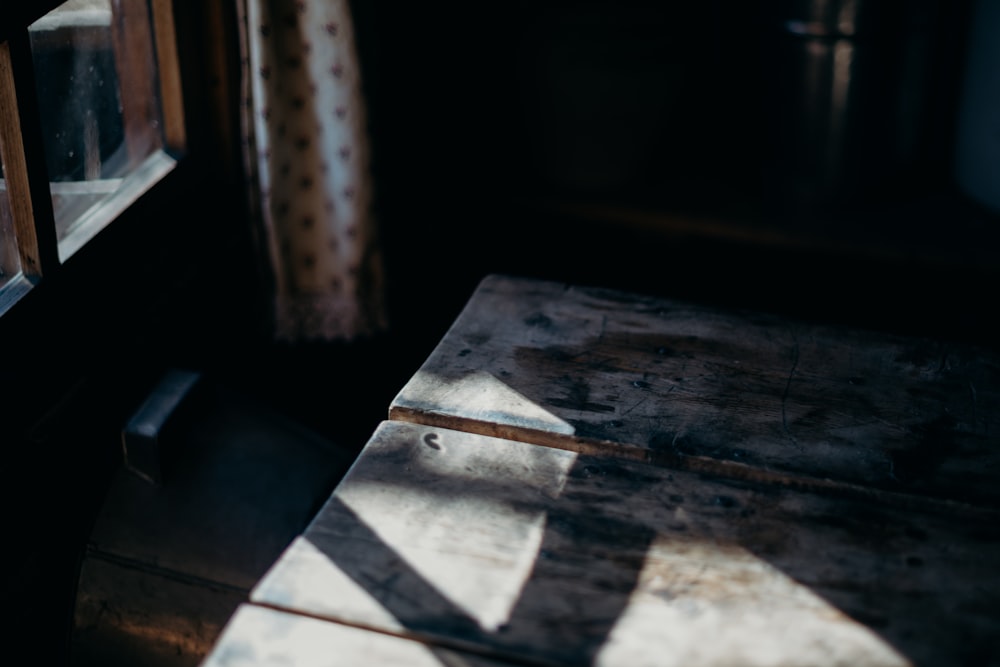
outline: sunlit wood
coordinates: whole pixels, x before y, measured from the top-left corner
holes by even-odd
[[[243,605],[237,610],[217,647],[202,663],[202,667],[236,667],[247,665],[246,656],[255,656],[261,665],[294,665],[298,667],[332,667],[336,665],[368,665],[380,667],[510,667],[509,663],[496,661],[471,653],[433,646],[409,640],[251,605]]]
[[[686,303],[606,288],[491,274],[482,281],[441,341],[391,404],[390,412],[315,518],[252,590],[249,602],[309,619],[310,631],[284,642],[297,621],[257,613],[259,642],[233,626],[213,653],[218,659],[246,648],[283,657],[297,654],[326,627],[354,626],[372,632],[359,640],[377,642],[386,635],[422,642],[430,651],[458,648],[513,664],[666,667],[741,665],[858,665],[889,667],[981,662],[994,654],[1000,595],[996,450],[1000,363],[990,350],[810,323],[769,314]]]
[[[926,498],[1000,504],[996,472],[1000,463],[1000,384],[992,369],[1000,365],[996,353],[957,344],[796,321],[765,313],[744,312],[611,290],[492,275],[483,281],[448,333],[390,405],[390,418],[464,429],[589,453],[608,452],[667,465],[865,495],[906,493],[900,502],[916,503]],[[470,378],[489,374],[508,389],[485,399],[469,389]],[[540,408],[573,427],[569,433],[558,422],[542,423],[535,416]],[[506,397],[517,394],[531,399],[514,402]],[[697,280],[697,276],[678,276],[678,280]]]
[[[326,505],[252,592],[250,601],[308,616],[417,639],[433,646],[462,646],[518,664],[685,667],[691,665],[863,665],[894,666],[939,664],[967,649],[965,632],[972,643],[989,638],[975,605],[1000,593],[1000,585],[991,572],[1000,552],[997,542],[966,537],[990,531],[997,514],[905,509],[804,491],[668,469],[606,455],[593,456],[446,429],[388,421],[381,424]]]

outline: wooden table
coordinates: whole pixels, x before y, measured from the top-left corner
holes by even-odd
[[[387,416],[318,515],[267,573],[228,625],[204,666],[284,664],[321,665],[1000,665],[1000,358],[990,349],[829,327],[612,291],[504,276],[485,277],[444,338],[393,401]]]

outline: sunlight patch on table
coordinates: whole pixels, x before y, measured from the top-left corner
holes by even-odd
[[[807,664],[877,667],[910,667],[911,663],[874,632],[854,620],[809,589],[738,545],[714,543],[706,540],[682,541],[660,534],[648,550],[636,589],[593,663],[597,667],[617,665],[671,667],[697,665],[705,667],[731,665],[736,655],[742,667]]]

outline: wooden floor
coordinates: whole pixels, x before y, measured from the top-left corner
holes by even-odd
[[[24,594],[13,602],[26,613],[21,636],[39,644],[45,664],[100,665],[104,667],[192,667],[202,660],[224,624],[256,582],[313,517],[385,414],[392,395],[420,361],[407,346],[382,339],[345,344],[266,346],[193,365],[201,379],[162,432],[163,480],[156,486],[112,462],[80,459],[76,486],[66,485],[76,505],[64,510],[61,530],[34,528],[25,550],[49,576],[25,576]],[[99,431],[109,442],[91,443],[94,450],[121,452],[122,417]],[[105,482],[87,474],[107,469],[113,474]],[[106,395],[94,394],[96,405],[105,408]],[[66,495],[56,495],[52,504],[65,505]],[[139,406],[136,398],[123,403]]]
[[[945,665],[994,664],[1000,656],[1000,497],[996,496],[1000,389],[1000,359],[988,349],[851,329],[822,327],[747,311],[722,310],[589,286],[491,276],[484,280],[445,336],[387,406],[389,411],[322,509],[255,586],[215,645],[204,666],[281,664],[478,665]]]

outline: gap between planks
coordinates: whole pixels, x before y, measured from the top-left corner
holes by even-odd
[[[437,648],[457,651],[522,667],[566,667],[565,663],[532,658],[523,655],[494,650],[485,645],[473,642],[465,642],[451,637],[441,636],[432,637],[415,632],[399,631],[392,631],[382,627],[342,618],[333,618],[294,607],[259,601],[249,601],[247,605],[290,614],[335,625],[340,625],[381,635],[413,641],[433,649]]]
[[[903,509],[917,509],[935,512],[949,512],[1000,520],[1000,508],[991,507],[932,496],[890,491],[846,482],[776,471],[743,463],[708,457],[654,451],[633,445],[578,436],[567,437],[563,434],[423,411],[393,405],[389,411],[389,420],[501,438],[527,444],[571,451],[581,454],[635,461],[664,468],[717,476],[749,483],[811,492],[831,496],[872,501]]]

